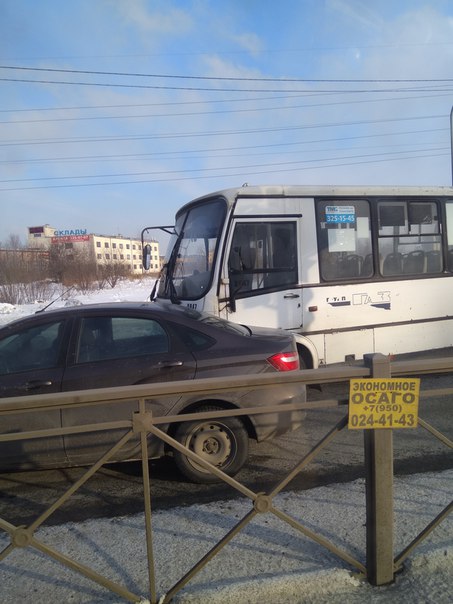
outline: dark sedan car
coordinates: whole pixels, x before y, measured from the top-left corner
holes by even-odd
[[[299,361],[293,336],[285,332],[238,325],[179,306],[163,307],[155,302],[86,305],[42,312],[9,324],[0,330],[0,397],[8,397],[170,381],[299,369]],[[298,427],[303,416],[302,412],[273,413],[171,424],[166,429],[178,440],[230,475],[237,473],[247,459],[249,436],[259,441]],[[68,434],[56,437],[16,441],[0,445],[0,466],[3,470],[80,465],[93,462],[122,435],[119,430]],[[278,388],[220,393],[216,396],[195,394],[167,396],[147,402],[155,416],[193,412],[305,401],[305,389],[300,385],[285,384]],[[1,433],[73,426],[129,418],[135,402],[114,404],[98,404],[89,408],[67,407],[24,414],[4,415],[1,421]],[[209,482],[215,479],[205,469],[176,450],[173,457],[182,473],[191,480]],[[138,440],[134,439],[114,460],[138,459],[140,453]],[[149,454],[157,458],[166,452],[160,439],[150,438]]]

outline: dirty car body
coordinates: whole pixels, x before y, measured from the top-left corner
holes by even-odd
[[[146,384],[298,369],[298,356],[293,336],[286,332],[238,325],[179,306],[164,307],[149,301],[145,303],[117,303],[77,306],[42,312],[9,324],[0,330],[0,397],[19,397],[24,395],[73,391],[139,384]],[[229,474],[234,475],[245,462],[248,454],[248,438],[263,440],[296,428],[304,417],[301,411],[283,413],[271,412],[263,414],[166,425],[165,429],[180,442]],[[4,470],[81,465],[93,462],[125,433],[117,429],[0,443],[0,468]],[[278,387],[207,394],[174,395],[146,401],[154,416],[176,415],[190,412],[253,407],[304,402],[305,390],[301,384],[283,384]],[[88,407],[61,407],[48,410],[2,416],[1,433],[76,426],[131,418],[131,413],[137,410],[137,403],[131,401],[112,404],[97,403]],[[186,478],[209,483],[213,478],[206,470],[179,453],[175,453],[175,461]],[[139,441],[135,437],[112,460],[132,460],[140,457]],[[149,439],[149,454],[157,458],[166,452],[162,441],[154,437]]]

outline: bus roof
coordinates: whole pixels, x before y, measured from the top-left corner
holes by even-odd
[[[182,212],[187,206],[217,197],[223,197],[232,202],[239,197],[339,197],[383,197],[387,196],[418,197],[453,197],[453,187],[448,186],[366,186],[362,185],[354,186],[343,185],[339,186],[327,185],[243,185],[242,187],[232,188],[212,192],[197,198],[185,204],[178,212]]]

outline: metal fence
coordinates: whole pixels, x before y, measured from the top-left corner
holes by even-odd
[[[212,411],[174,416],[154,417],[145,404],[146,400],[167,395],[195,393],[206,394],[253,388],[278,388],[279,384],[291,382],[309,385],[348,381],[353,378],[379,378],[453,372],[453,358],[444,358],[392,363],[383,355],[368,355],[363,364],[352,367],[345,366],[279,374],[269,374],[176,382],[11,398],[0,400],[0,419],[7,414],[26,413],[71,407],[89,407],[103,402],[113,405],[126,401],[136,400],[136,412],[122,420],[64,428],[0,434],[0,443],[122,428],[125,434],[93,464],[69,489],[27,526],[13,524],[0,517],[0,529],[8,534],[9,543],[0,553],[0,563],[18,548],[34,548],[90,579],[130,602],[139,602],[145,595],[133,593],[124,586],[101,575],[93,569],[42,542],[36,533],[46,520],[75,493],[132,438],[139,436],[141,445],[142,469],[149,592],[146,596],[154,604],[159,601],[168,603],[211,559],[259,514],[273,514],[302,534],[326,548],[360,573],[373,585],[382,585],[390,582],[412,551],[451,511],[453,502],[428,524],[422,532],[394,557],[393,520],[393,430],[364,430],[366,494],[366,564],[362,564],[347,551],[338,547],[277,507],[274,498],[348,425],[348,400],[325,400],[295,405],[289,404],[268,408],[259,407],[243,410]],[[149,434],[161,439],[169,446],[186,455],[251,501],[251,509],[224,537],[163,595],[157,595],[153,544],[149,464],[147,440]],[[345,415],[287,474],[265,493],[256,493],[184,447],[167,433],[166,428],[175,422],[256,414],[272,411],[289,412],[298,409],[319,409],[339,406],[345,409]],[[418,425],[452,449],[452,441],[419,417]],[[436,396],[453,395],[453,388],[421,391],[421,400]]]

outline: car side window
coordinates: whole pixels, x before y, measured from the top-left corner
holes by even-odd
[[[143,356],[153,354],[169,352],[169,341],[168,336],[161,324],[154,320],[134,317],[91,317],[82,319],[79,340],[76,363],[81,363],[131,357]]]
[[[196,330],[177,324],[173,324],[172,327],[188,349],[192,351],[207,349],[215,344],[215,340],[209,336]]]
[[[64,321],[56,321],[27,328],[8,336],[0,341],[0,375],[40,369],[49,369],[57,366],[63,339]]]

